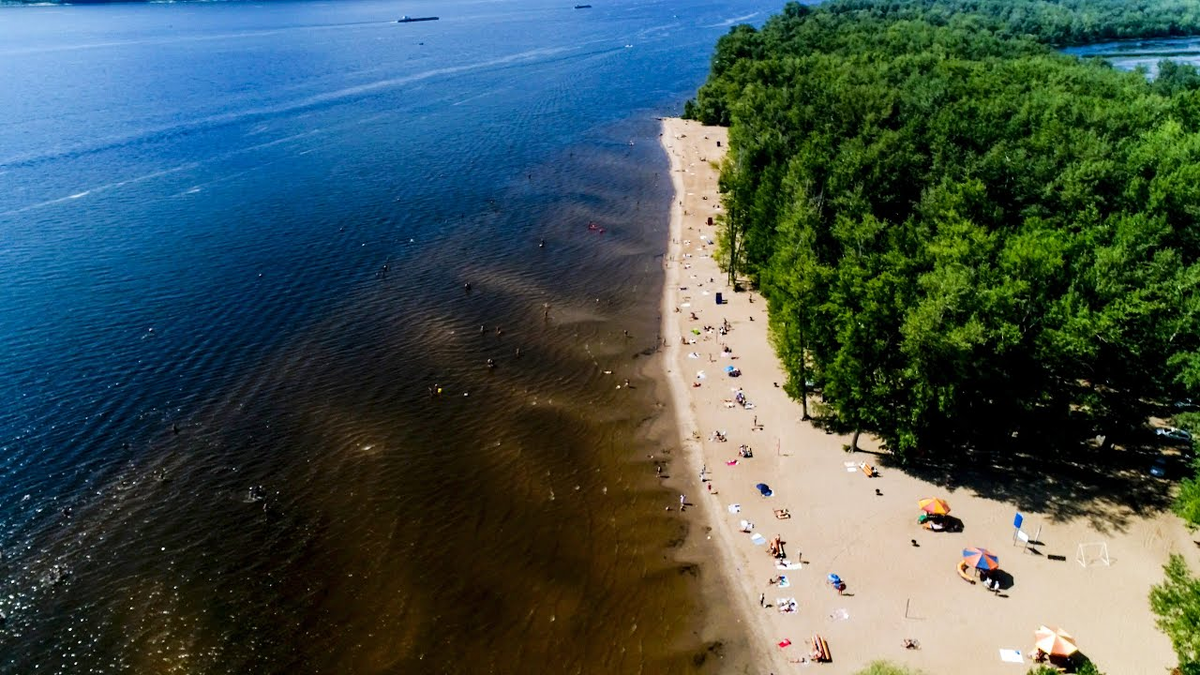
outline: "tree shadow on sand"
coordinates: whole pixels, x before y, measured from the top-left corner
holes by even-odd
[[[1082,518],[1101,533],[1125,532],[1134,519],[1150,516],[1170,507],[1172,479],[1186,474],[1187,460],[1181,455],[1172,455],[1149,430],[1142,428],[1124,435],[1120,444],[1093,437],[1081,441],[1079,435],[1026,433],[1021,437],[1014,436],[991,447],[962,447],[935,455],[901,457],[885,452],[878,453],[878,463],[946,489],[967,489],[979,495],[1013,504],[1018,510],[1045,513],[1052,522],[1063,522]],[[1165,477],[1155,477],[1149,470],[1155,462],[1166,468]]]

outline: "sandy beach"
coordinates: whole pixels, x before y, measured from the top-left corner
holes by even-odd
[[[718,226],[706,224],[721,213],[717,167],[726,147],[726,130],[677,119],[663,121],[662,141],[670,159],[674,190],[663,302],[665,360],[688,478],[687,507],[708,524],[721,559],[715,562],[732,593],[727,606],[749,626],[755,671],[781,673],[816,667],[827,673],[854,673],[872,660],[884,659],[917,667],[931,674],[963,671],[1023,675],[1032,665],[1002,661],[1002,649],[1028,653],[1039,625],[1059,626],[1074,635],[1081,651],[1109,674],[1161,674],[1176,663],[1168,638],[1156,629],[1147,596],[1170,552],[1182,553],[1200,570],[1197,547],[1176,517],[1160,510],[1143,513],[1119,497],[1100,495],[1073,509],[1049,501],[1044,511],[996,498],[984,479],[936,485],[889,467],[871,438],[859,440],[864,452],[849,454],[843,449],[850,438],[827,433],[801,420],[800,406],[781,390],[785,376],[768,342],[766,301],[752,292],[733,293],[712,255]],[[1009,581],[998,594],[960,578],[957,566],[963,547],[983,546],[996,553]],[[930,532],[917,525],[918,499],[941,496],[965,525],[963,532]],[[1080,543],[1106,543],[1110,563],[1076,561]],[[819,665],[806,661],[814,633],[827,640],[833,662]],[[756,544],[754,534],[769,542],[778,535],[793,569],[779,570],[766,542]],[[1013,515],[1022,512],[1025,533],[1042,543],[1030,551],[1014,538]],[[841,595],[825,581],[832,572],[847,583]],[[795,599],[795,612],[780,612],[778,599]],[[864,462],[878,468],[879,476],[870,478],[858,465]],[[905,649],[904,639],[919,640],[920,650]],[[768,484],[772,496],[761,496],[758,483]],[[741,445],[749,446],[753,457],[739,456]],[[729,365],[740,370],[738,378],[725,373]],[[791,518],[777,519],[777,510],[787,510]],[[783,574],[787,587],[771,582]],[[750,406],[735,400],[739,390]]]

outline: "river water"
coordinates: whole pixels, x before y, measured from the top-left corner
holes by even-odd
[[[1184,37],[1180,38],[1129,40],[1100,43],[1064,49],[1065,53],[1083,57],[1103,58],[1112,63],[1114,67],[1123,70],[1143,69],[1152,77],[1157,74],[1159,61],[1166,60],[1200,66],[1200,37]]]
[[[145,4],[0,9],[0,338],[0,642],[0,673],[665,673],[713,670],[722,617],[697,601],[706,574],[673,555],[686,533],[648,456],[663,457],[675,435],[661,415],[653,364],[670,184],[653,116],[674,113],[705,76],[712,44],[732,23],[763,21],[777,2],[611,0],[582,11],[558,1],[336,2]],[[440,15],[441,21],[397,25],[398,15]]]

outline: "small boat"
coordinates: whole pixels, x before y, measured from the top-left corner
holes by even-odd
[[[574,6],[574,9],[585,9],[592,8],[592,5],[588,4],[579,4]]]
[[[412,17],[405,15],[398,19],[396,23],[424,22],[422,21],[434,21],[439,20],[439,17],[434,16],[430,17]]]

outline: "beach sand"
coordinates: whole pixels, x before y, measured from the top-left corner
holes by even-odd
[[[875,441],[863,435],[860,454],[845,453],[849,438],[827,433],[800,419],[800,406],[780,389],[786,378],[767,340],[766,301],[752,292],[733,293],[712,256],[717,229],[706,222],[721,213],[716,167],[726,147],[726,130],[677,119],[664,120],[662,141],[670,159],[674,190],[663,302],[665,361],[683,453],[675,462],[687,465],[689,511],[709,525],[720,559],[714,562],[730,591],[727,607],[748,625],[754,671],[781,673],[802,670],[814,632],[827,639],[833,659],[820,672],[852,673],[877,658],[907,664],[933,674],[963,671],[1023,675],[1031,666],[1001,662],[1000,649],[1031,650],[1034,631],[1042,624],[1061,627],[1076,636],[1080,650],[1110,674],[1161,674],[1176,663],[1168,639],[1156,629],[1147,596],[1170,552],[1180,552],[1199,570],[1198,550],[1177,518],[1158,508],[1145,515],[1116,495],[1068,509],[1048,498],[1046,510],[1024,509],[1024,530],[1043,543],[1034,554],[1013,543],[1016,504],[989,497],[1006,477],[973,476],[968,488],[952,477],[944,488],[882,465]],[[997,554],[1013,585],[997,595],[961,579],[956,569],[963,547],[985,546]],[[933,533],[916,525],[918,498],[942,496],[966,525],[962,533]],[[766,548],[738,529],[744,519],[767,540],[781,535],[789,561],[803,560],[803,569],[780,571]],[[1107,542],[1111,565],[1081,566],[1075,559],[1079,543]],[[781,597],[796,598],[798,611],[785,615],[772,606]],[[828,573],[838,573],[848,586],[841,596],[825,582]],[[741,388],[754,409],[725,403]],[[871,479],[856,466],[862,461],[879,467],[880,475]],[[708,325],[718,329],[726,319],[732,328],[727,335],[701,330]],[[791,586],[782,589],[768,581],[785,574]],[[760,497],[757,483],[768,483],[774,496]],[[904,638],[920,640],[920,650],[905,650]],[[741,444],[752,447],[752,459],[737,456]],[[728,442],[709,440],[716,430],[725,431]],[[740,378],[726,376],[728,364],[742,370]],[[776,519],[775,509],[788,509],[791,519]],[[702,466],[712,482],[700,484]],[[733,358],[721,354],[727,344]],[[714,302],[719,291],[726,304]]]

